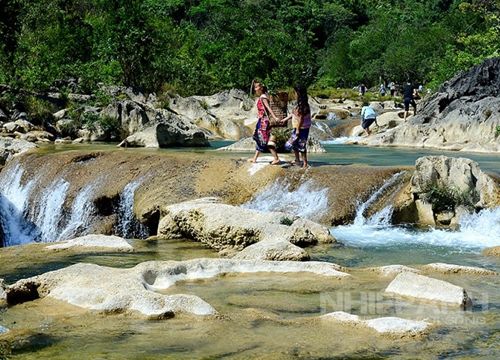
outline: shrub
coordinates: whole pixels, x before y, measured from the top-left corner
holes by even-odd
[[[425,192],[423,200],[431,204],[434,212],[453,211],[458,206],[473,207],[475,203],[479,200],[479,194],[475,190],[463,192],[453,187],[441,185],[431,185]]]
[[[293,224],[293,220],[288,217],[285,216],[280,219],[280,224],[288,226],[291,226]]]

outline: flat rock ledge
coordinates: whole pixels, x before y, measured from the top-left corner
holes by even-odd
[[[382,276],[386,276],[387,277],[391,276],[395,276],[401,273],[406,272],[418,273],[421,271],[420,270],[409,267],[402,265],[388,265],[386,266],[374,267],[366,268],[365,270],[378,273]]]
[[[209,304],[197,296],[180,294],[170,295],[161,294],[155,291],[167,289],[179,281],[211,278],[219,275],[233,273],[254,273],[261,272],[294,273],[306,272],[335,279],[342,279],[350,277],[348,273],[341,272],[338,265],[320,262],[264,261],[254,261],[223,259],[196,259],[187,261],[145,262],[132,268],[121,269],[81,263],[33,277],[21,280],[6,288],[6,298],[9,306],[45,297],[50,297],[80,307],[106,313],[134,312],[153,319],[161,319],[168,318],[180,313],[203,316],[217,315],[217,311]]]
[[[241,259],[270,260],[307,260],[310,256],[298,246],[307,246],[319,243],[332,243],[336,241],[331,235],[328,228],[309,220],[292,215],[276,212],[261,212],[220,203],[218,198],[203,198],[169,206],[162,210],[163,215],[158,227],[158,236],[170,238],[186,238],[204,243],[223,254],[242,250],[244,251],[236,256]]]
[[[434,302],[439,302],[464,308],[471,306],[472,302],[467,293],[463,288],[444,281],[424,276],[410,272],[403,272],[398,275],[388,286],[384,292],[388,294],[401,296],[416,299]]]
[[[492,270],[487,269],[478,267],[464,266],[457,265],[453,264],[441,263],[433,263],[422,266],[422,270],[426,272],[437,272],[447,274],[460,274],[483,275],[498,275],[498,273]]]
[[[376,331],[377,333],[385,335],[405,337],[406,336],[411,336],[411,337],[424,335],[428,330],[431,325],[430,323],[423,321],[410,320],[397,317],[385,317],[366,320],[362,320],[359,316],[340,311],[321,316],[322,320],[331,320],[355,326],[362,326],[370,328]]]
[[[129,252],[134,250],[132,246],[123,238],[116,236],[112,236],[96,234],[92,234],[56,243],[52,245],[46,246],[46,249],[51,250],[60,250],[72,248],[86,248],[110,250]]]

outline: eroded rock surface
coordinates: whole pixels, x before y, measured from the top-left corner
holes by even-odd
[[[264,243],[246,250],[241,256],[245,258],[252,257],[262,259],[305,259],[307,255],[290,244],[297,244],[302,246],[311,245],[321,242],[329,243],[335,241],[327,228],[308,220],[298,218],[284,213],[268,212],[262,212],[224,204],[215,198],[204,198],[168,206],[163,211],[164,215],[160,222],[158,229],[158,235],[170,238],[188,238],[202,242],[217,250],[233,249],[242,250],[248,246],[260,242]]]
[[[88,235],[53,244],[46,247],[46,249],[53,250],[59,250],[77,247],[90,248],[99,248],[110,249],[118,251],[133,251],[133,247],[124,239],[120,237],[116,236],[111,236],[99,234],[91,234],[93,235]]]
[[[442,263],[432,263],[423,266],[422,269],[427,272],[435,272],[447,274],[461,274],[484,275],[497,275],[496,271],[489,270],[484,268],[468,266],[464,266],[452,264]]]
[[[90,264],[79,264],[18,281],[6,289],[7,301],[12,305],[48,296],[84,308],[109,313],[116,313],[130,311],[154,318],[167,318],[179,313],[185,313],[197,315],[214,315],[218,312],[202,299],[194,295],[164,295],[155,291],[167,289],[178,281],[186,280],[205,279],[229,273],[251,273],[264,272],[295,273],[306,272],[339,280],[350,276],[337,270],[338,266],[333,264],[317,262],[295,262],[253,261],[222,259],[196,259],[186,261],[146,262],[129,269],[119,269]]]
[[[440,302],[463,307],[467,307],[472,305],[472,301],[468,296],[466,291],[460,287],[444,281],[420,275],[410,272],[403,272],[394,279],[385,290],[386,293],[400,296],[429,301]]]
[[[13,139],[9,137],[0,137],[0,165],[3,165],[7,161],[13,157],[14,155],[23,153],[32,149],[37,148],[37,145],[25,140],[17,139]]]
[[[410,320],[396,317],[385,317],[366,320],[362,320],[359,316],[340,311],[321,316],[321,319],[331,321],[335,321],[345,323],[354,326],[362,326],[370,328],[376,331],[377,333],[386,335],[411,336],[422,335],[428,330],[431,325],[430,323],[423,321]]]

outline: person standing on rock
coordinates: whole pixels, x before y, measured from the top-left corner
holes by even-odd
[[[256,163],[260,153],[269,150],[274,158],[271,164],[276,165],[281,163],[274,145],[269,144],[271,129],[269,118],[269,114],[277,121],[278,119],[272,110],[269,104],[269,100],[266,86],[259,82],[254,82],[254,90],[258,98],[256,102],[258,117],[257,125],[256,126],[253,137],[256,143],[256,151],[254,157],[248,160],[249,162]]]
[[[414,116],[416,113],[416,105],[414,97],[414,88],[410,82],[411,81],[407,81],[403,88],[403,93],[404,111],[405,109],[404,116],[404,120],[405,122],[409,112],[409,107],[411,103],[412,106],[414,111],[413,114]]]
[[[376,119],[377,115],[374,109],[370,106],[368,102],[364,102],[363,105],[361,112],[361,125],[364,131],[366,132],[367,136],[371,134],[371,132],[369,128],[371,124],[376,123]]]
[[[295,165],[300,165],[300,161],[299,154],[302,154],[303,168],[308,168],[307,149],[307,144],[310,128],[312,123],[311,118],[311,112],[308,100],[307,90],[305,86],[301,85],[296,85],[294,88],[297,99],[297,104],[290,115],[281,121],[285,122],[292,118],[292,128],[293,126],[292,134],[285,147],[293,149],[295,156]]]

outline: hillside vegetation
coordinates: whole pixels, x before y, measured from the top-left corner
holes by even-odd
[[[78,79],[78,91],[94,91],[98,82],[135,87],[144,91],[173,90],[184,95],[207,94],[233,87],[246,89],[254,77],[262,78],[273,87],[287,86],[299,80],[316,87],[349,87],[362,82],[375,87],[381,79],[400,82],[409,77],[415,81],[436,85],[456,73],[487,58],[500,55],[500,2],[496,0],[400,0],[184,0],[0,0],[3,14],[0,18],[0,82],[31,90],[47,90],[59,80]]]

